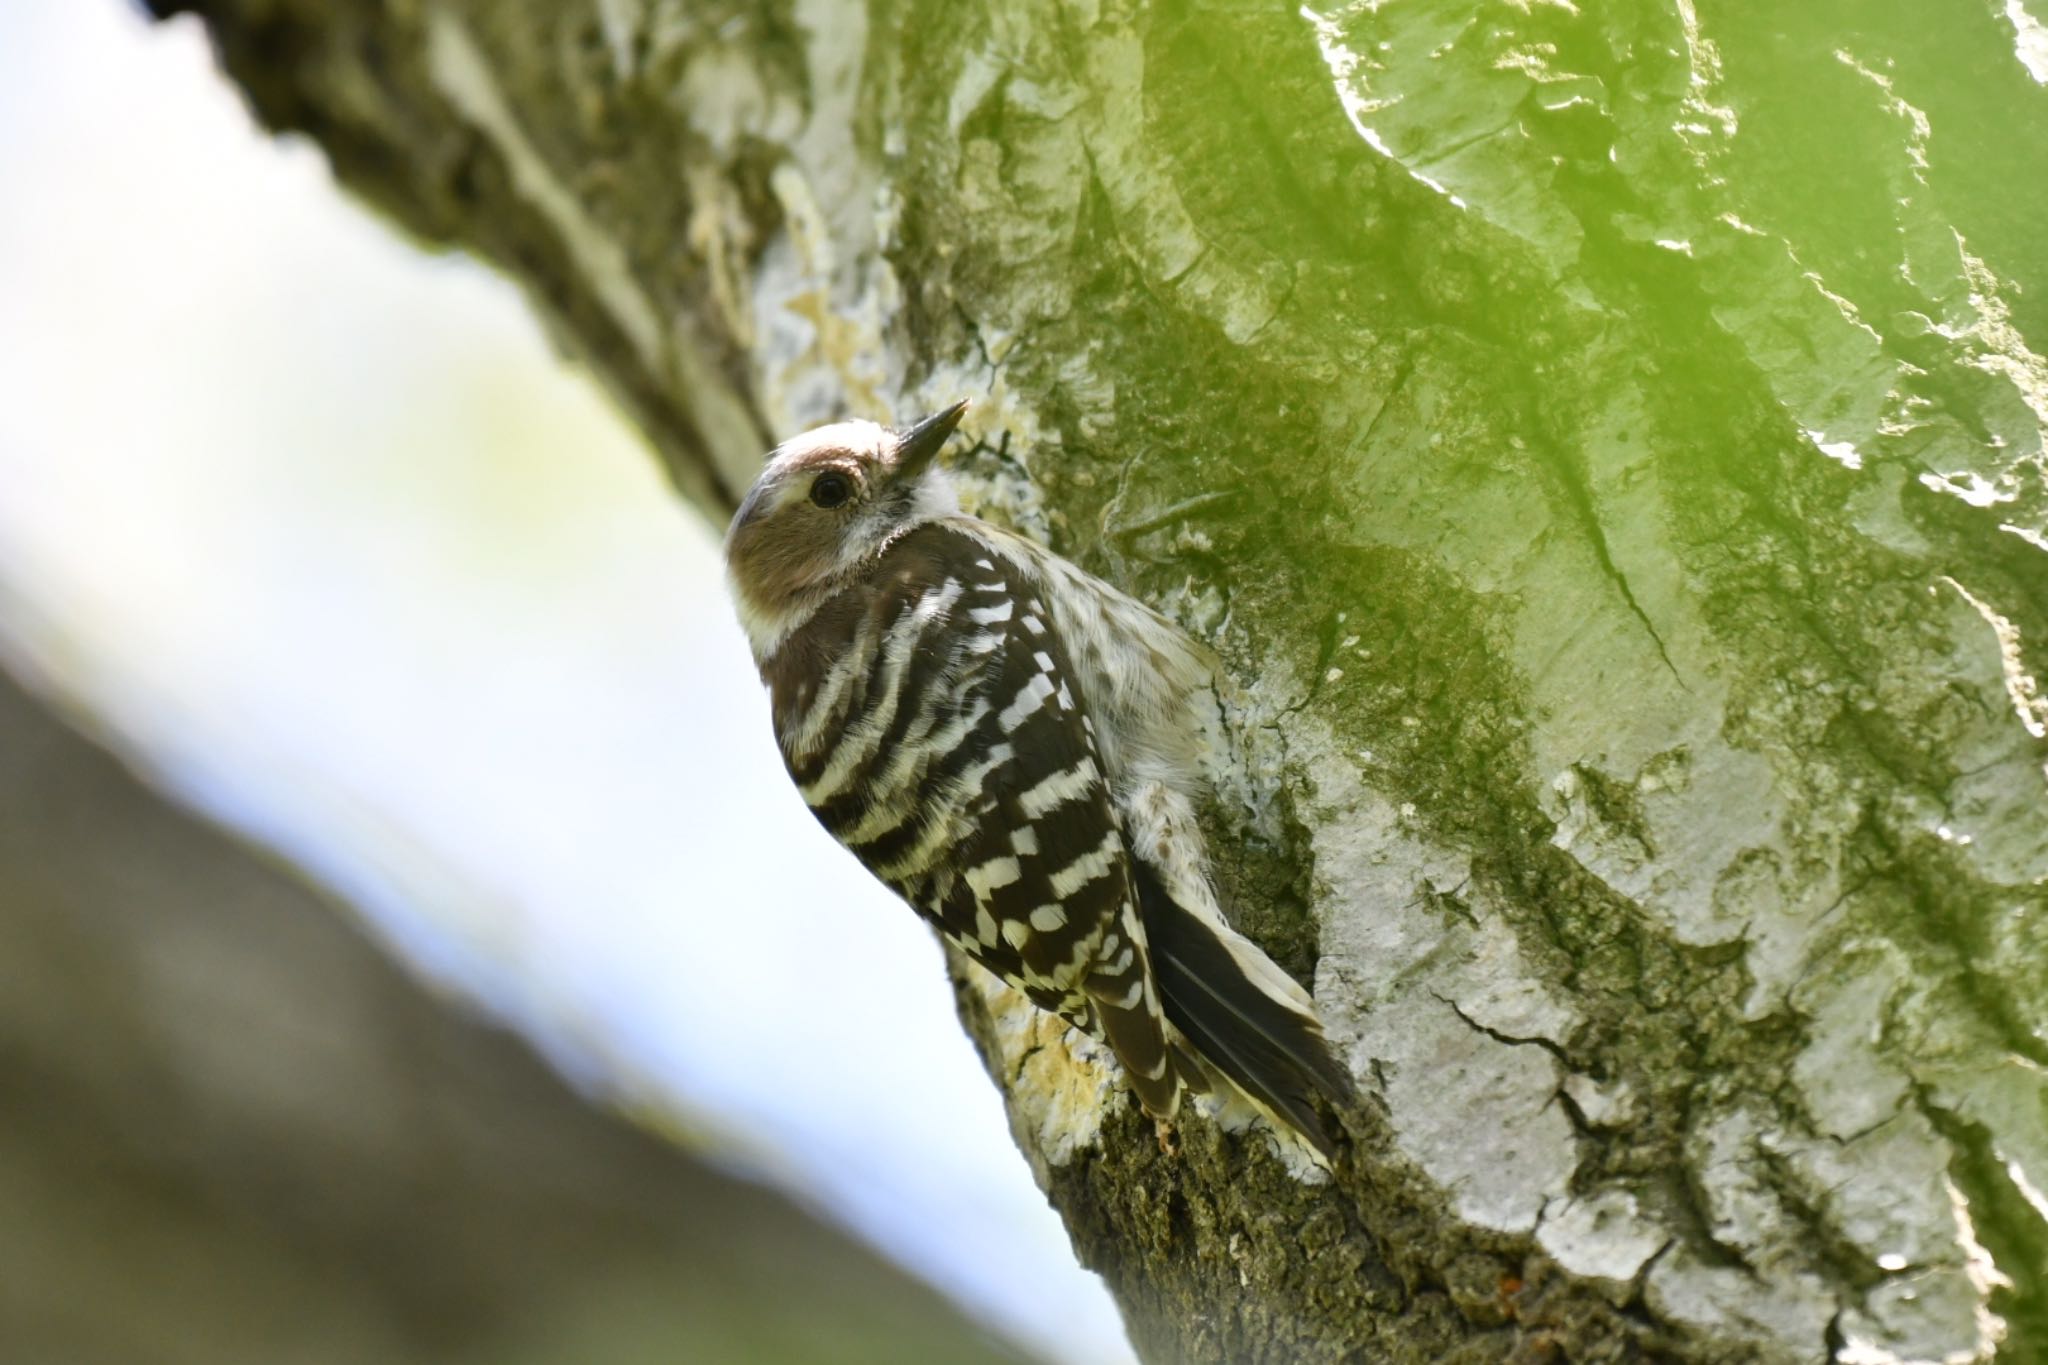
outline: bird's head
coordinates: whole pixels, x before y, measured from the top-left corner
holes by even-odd
[[[967,407],[965,400],[900,431],[858,418],[816,428],[777,447],[733,518],[724,543],[728,571],[740,615],[758,656],[764,657],[805,614],[908,530],[958,509],[951,481],[934,461]]]

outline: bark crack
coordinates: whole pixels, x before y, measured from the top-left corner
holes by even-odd
[[[1431,996],[1447,1007],[1467,1026],[1495,1041],[1510,1046],[1534,1046],[1552,1055],[1568,1073],[1576,1070],[1563,1046],[1553,1039],[1540,1035],[1518,1036],[1480,1022],[1467,1013],[1455,1000],[1438,992],[1430,991]]]
[[[1627,578],[1613,558],[1608,540],[1579,461],[1568,456],[1552,462],[1560,470],[1566,494],[1578,522],[1586,536],[1586,541],[1607,581],[1616,589],[1623,602],[1651,639],[1659,657],[1679,687],[1690,694],[1691,689],[1676,666],[1658,629],[1637,599]]]

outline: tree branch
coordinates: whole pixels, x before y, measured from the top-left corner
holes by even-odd
[[[1788,1360],[1983,1357],[2048,1351],[2048,1132],[2043,677],[2048,618],[2044,267],[2022,223],[2039,220],[2044,106],[1997,15],[1948,5],[1941,25],[1821,8],[1781,22],[1668,4],[1306,8],[1098,3],[483,4],[481,0],[210,0],[198,8],[263,120],[316,137],[345,181],[417,232],[499,262],[653,437],[683,494],[719,517],[773,436],[846,411],[894,419],[972,395],[971,499],[1175,614],[1230,661],[1212,835],[1242,923],[1314,990],[1368,1092],[1334,1182],[1300,1181],[1253,1135],[1191,1124],[1180,1161],[1162,1160],[1106,1071],[1010,999],[963,980],[963,1010],[1008,1097],[1019,1142],[1151,1357]],[[1992,165],[1930,154],[1932,127]]]

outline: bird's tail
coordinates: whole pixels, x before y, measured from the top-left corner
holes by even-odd
[[[1301,1136],[1328,1163],[1335,1150],[1312,1101],[1318,1093],[1340,1105],[1351,1103],[1352,1081],[1330,1051],[1309,997],[1256,946],[1230,928],[1211,907],[1190,908],[1174,898],[1151,866],[1134,859],[1140,902],[1154,973],[1166,1017],[1215,1073],[1239,1090],[1260,1109]]]

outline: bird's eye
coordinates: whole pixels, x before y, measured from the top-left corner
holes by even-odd
[[[809,493],[810,502],[821,508],[830,509],[843,505],[852,495],[852,483],[846,475],[836,472],[827,472],[819,475],[812,483]]]

